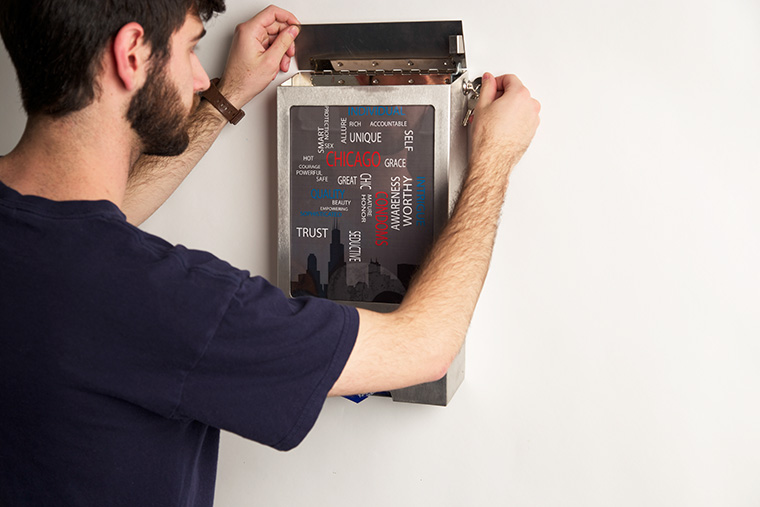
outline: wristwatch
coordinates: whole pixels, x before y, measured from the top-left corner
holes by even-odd
[[[241,109],[235,108],[222,94],[217,87],[220,78],[215,78],[210,81],[210,87],[201,93],[201,98],[206,100],[212,104],[231,124],[235,125],[245,116],[245,112]]]

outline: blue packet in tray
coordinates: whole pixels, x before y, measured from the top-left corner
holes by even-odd
[[[391,396],[390,392],[380,392],[376,393],[370,393],[355,395],[345,396],[343,397],[358,404],[366,399],[371,396],[378,396],[389,397]]]

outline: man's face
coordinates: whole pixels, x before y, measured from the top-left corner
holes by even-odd
[[[190,115],[197,105],[198,98],[197,92],[205,89],[209,86],[208,78],[194,52],[196,45],[205,32],[199,17],[188,14],[185,24],[170,38],[171,50],[166,60],[155,60],[147,75],[145,84],[132,98],[127,115],[132,127],[138,135],[142,144],[142,153],[150,155],[174,156],[183,153],[189,143],[188,127]]]
[[[127,116],[130,120],[132,127],[138,135],[142,144],[142,152],[147,155],[174,156],[183,153],[189,144],[188,126],[189,122],[189,111],[184,108],[181,98],[176,86],[169,82],[164,73],[165,65],[156,65],[149,73],[145,84],[132,99]]]

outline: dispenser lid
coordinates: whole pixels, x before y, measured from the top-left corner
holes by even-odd
[[[300,33],[296,41],[296,60],[300,70],[318,73],[331,73],[352,74],[356,73],[379,74],[397,73],[408,74],[420,73],[447,74],[460,74],[466,70],[463,30],[461,21],[425,21],[421,22],[400,22],[302,25]]]

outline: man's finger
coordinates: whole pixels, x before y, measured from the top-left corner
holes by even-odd
[[[280,23],[288,25],[299,25],[300,21],[290,12],[275,6],[270,5],[251,19],[250,21],[255,24],[266,27]]]
[[[489,105],[497,98],[498,90],[496,78],[491,74],[487,72],[483,74],[482,79],[477,106],[484,107]]]
[[[526,88],[521,81],[516,75],[511,74],[507,75],[500,76],[496,78],[499,90],[505,93],[510,89],[518,90]]]
[[[275,40],[267,50],[267,56],[273,64],[281,68],[281,63],[290,50],[290,48],[294,46],[294,42],[299,32],[299,27],[294,25],[280,32],[280,33]]]
[[[280,64],[280,70],[283,72],[288,72],[290,66],[291,58],[288,54],[287,54],[283,56],[283,57]]]

